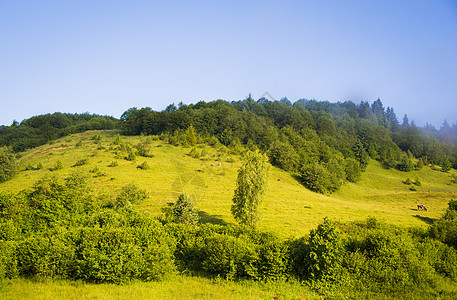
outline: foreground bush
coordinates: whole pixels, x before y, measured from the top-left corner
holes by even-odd
[[[110,200],[94,196],[86,185],[86,177],[74,172],[62,182],[54,177],[46,177],[36,183],[32,189],[16,193],[0,193],[0,278],[26,277],[79,279],[87,282],[100,283],[123,283],[135,280],[159,280],[177,271],[212,277],[220,276],[228,279],[275,280],[303,280],[318,288],[327,285],[348,289],[367,289],[375,293],[388,293],[402,298],[405,290],[435,299],[455,285],[457,278],[457,250],[441,237],[454,235],[453,227],[444,228],[440,222],[454,222],[456,202],[451,200],[447,214],[432,227],[429,236],[425,233],[413,233],[386,225],[372,217],[361,223],[338,224],[326,219],[306,237],[284,240],[272,234],[260,232],[248,227],[205,224],[198,226],[157,220],[148,214],[138,212],[133,204],[148,196],[134,184],[124,187],[116,198]]]

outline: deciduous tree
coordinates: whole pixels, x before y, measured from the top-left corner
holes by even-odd
[[[237,185],[233,199],[234,204],[232,205],[231,210],[234,217],[239,223],[253,227],[254,227],[259,218],[259,205],[260,205],[267,186],[268,170],[268,161],[266,156],[258,152],[249,151],[245,155],[243,164],[238,171],[237,181]]]

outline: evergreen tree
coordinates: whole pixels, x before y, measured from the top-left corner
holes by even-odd
[[[174,221],[178,223],[181,223],[195,225],[199,222],[200,217],[191,197],[186,193],[181,193],[176,202],[173,206],[172,212]]]
[[[268,161],[266,156],[256,151],[256,152],[248,151],[245,156],[243,164],[238,171],[237,181],[237,185],[233,199],[234,204],[232,205],[231,210],[234,217],[239,223],[253,227],[254,227],[259,218],[259,211],[258,209],[261,202],[267,186],[268,170]]]
[[[369,156],[363,145],[360,141],[357,141],[352,148],[352,150],[356,159],[359,163],[360,165],[361,171],[365,171],[369,161]]]
[[[405,114],[403,118],[403,120],[402,127],[406,128],[409,127],[409,121],[407,115]]]
[[[185,140],[184,144],[187,146],[195,146],[197,143],[197,141],[194,128],[191,124],[186,131],[185,136]]]
[[[393,108],[388,107],[386,113],[386,117],[388,122],[389,122],[391,130],[393,131],[397,131],[399,126],[399,122]]]
[[[420,170],[424,167],[424,163],[422,158],[419,158],[419,159],[415,167],[417,169],[415,170]]]
[[[405,155],[404,155],[401,160],[401,161],[397,166],[400,171],[407,172],[412,171],[416,168],[415,167],[411,160]]]

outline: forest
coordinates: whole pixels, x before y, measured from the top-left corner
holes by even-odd
[[[379,98],[371,104],[363,102],[357,105],[352,102],[334,103],[311,100],[299,100],[293,103],[285,99],[278,101],[270,101],[264,98],[255,101],[250,97],[244,100],[229,103],[221,100],[208,103],[203,102],[187,105],[181,104],[177,107],[172,103],[164,111],[156,112],[149,108],[131,108],[121,115],[122,132],[126,135],[150,135],[167,134],[171,142],[178,143],[190,126],[200,135],[207,138],[214,138],[223,145],[233,148],[244,146],[250,149],[258,149],[268,155],[271,164],[293,173],[311,190],[322,193],[330,193],[339,189],[345,181],[358,182],[370,158],[380,161],[385,168],[396,168],[406,172],[430,164],[444,171],[457,167],[457,124],[450,126],[447,122],[438,130],[428,124],[423,128],[418,127],[405,116],[400,124],[393,108],[385,108]]]
[[[0,146],[8,146],[15,152],[20,152],[41,145],[70,134],[92,130],[114,129],[119,127],[119,120],[112,117],[105,116],[93,115],[87,113],[83,114],[78,114],[58,113],[35,116],[21,122],[20,124],[15,120],[11,126],[0,126]]]

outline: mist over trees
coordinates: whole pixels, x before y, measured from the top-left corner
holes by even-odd
[[[286,97],[277,102],[262,98],[256,101],[250,97],[244,100],[229,102],[221,100],[185,105],[181,103],[177,106],[171,104],[164,111],[158,112],[148,108],[129,108],[121,117],[123,135],[153,135],[164,134],[169,136],[188,135],[190,130],[205,139],[216,138],[221,144],[232,148],[241,143],[247,147],[253,145],[268,156],[271,164],[297,175],[304,185],[317,192],[326,193],[336,191],[346,181],[358,182],[370,158],[379,161],[385,168],[396,168],[405,172],[413,170],[419,158],[421,165],[430,164],[441,166],[445,172],[447,167],[457,168],[457,125],[450,126],[445,124],[439,131],[429,125],[420,129],[404,115],[401,125],[392,107],[385,108],[379,98],[372,103],[364,102],[357,104],[350,101],[334,103],[302,99],[292,103]]]

